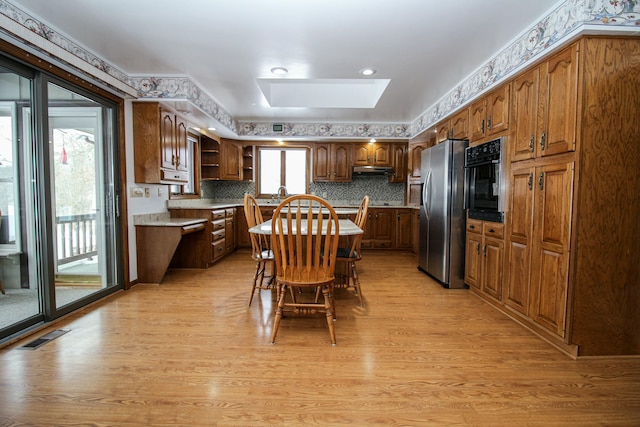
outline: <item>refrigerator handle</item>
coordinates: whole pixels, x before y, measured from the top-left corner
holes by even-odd
[[[423,208],[427,219],[430,220],[431,196],[432,192],[431,189],[432,173],[429,169],[424,185],[423,190]]]

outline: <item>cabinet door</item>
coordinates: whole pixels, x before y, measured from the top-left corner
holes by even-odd
[[[484,293],[489,295],[499,301],[502,300],[502,288],[503,266],[504,243],[499,240],[485,238],[483,244],[483,258],[481,270],[481,277],[482,289]]]
[[[335,182],[349,182],[352,180],[351,151],[351,144],[344,144],[332,143],[330,147],[330,163],[329,167],[332,172],[331,180]]]
[[[240,146],[232,142],[224,140],[221,144],[221,163],[220,167],[221,173],[221,179],[226,180],[241,180],[241,173],[240,173],[242,157],[242,151]]]
[[[394,228],[393,226],[395,218],[393,209],[377,209],[372,213],[374,214],[373,229],[373,248],[392,248],[392,245],[394,237]]]
[[[396,211],[395,244],[395,249],[412,249],[412,209],[399,209]]]
[[[487,102],[486,106],[487,110],[486,115],[486,135],[493,135],[508,129],[509,125],[509,101],[511,84],[505,84],[491,93],[487,97]]]
[[[450,134],[451,138],[456,139],[466,139],[468,136],[469,114],[468,109],[465,109],[451,118],[450,123]]]
[[[465,263],[465,282],[466,284],[475,288],[480,289],[480,278],[482,237],[481,234],[466,232]]]
[[[239,248],[250,248],[251,246],[250,236],[248,230],[248,226],[244,212],[244,207],[238,207],[236,211],[235,232],[236,230],[236,243]]]
[[[323,182],[330,181],[330,163],[331,159],[330,154],[330,143],[317,143],[314,147],[313,170],[313,180],[317,182]]]
[[[540,81],[542,106],[541,111],[542,117],[539,121],[539,156],[548,156],[575,150],[577,114],[578,55],[576,43],[567,49],[554,56],[547,62],[541,65]]]
[[[419,180],[421,177],[421,159],[422,153],[424,149],[428,148],[429,144],[426,142],[422,142],[418,143],[409,143],[408,149],[409,175],[409,179],[414,180]]]
[[[478,101],[474,102],[469,108],[469,139],[473,141],[484,138],[485,134],[486,103],[486,99],[483,98]]]
[[[175,121],[176,117],[173,113],[161,110],[161,127],[160,136],[161,158],[161,167],[168,169],[175,169],[176,158],[175,160],[176,153],[175,146],[176,142],[176,138],[175,134],[176,130]]]
[[[391,145],[386,144],[374,143],[371,148],[373,155],[373,166],[392,166],[392,156]]]
[[[536,185],[534,205],[535,242],[534,250],[532,294],[530,314],[534,321],[559,336],[564,337],[567,305],[568,263],[573,181],[573,162],[536,168]]]
[[[401,182],[405,182],[407,178],[406,172],[407,170],[407,163],[406,148],[405,144],[392,144],[393,160],[393,173],[389,178],[389,182],[399,183]]]
[[[539,77],[539,69],[535,68],[514,80],[513,85],[513,121],[515,128],[513,140],[510,144],[512,148],[511,153],[511,160],[516,161],[529,159],[535,157],[538,105]]]
[[[193,166],[189,164],[188,147],[189,140],[188,139],[188,123],[184,120],[177,116],[176,117],[176,133],[175,137],[176,147],[176,157],[175,166],[178,171],[187,172]]]
[[[225,238],[226,252],[228,253],[232,252],[235,248],[236,244],[235,237],[236,236],[235,229],[235,215],[225,218]]]
[[[508,261],[505,266],[507,276],[505,297],[504,301],[506,305],[526,315],[528,314],[531,277],[531,256],[533,236],[533,208],[534,194],[533,190],[534,168],[530,167],[514,168],[511,170],[507,238],[507,257]]]
[[[353,165],[358,166],[364,166],[371,165],[372,163],[370,148],[370,143],[364,143],[362,144],[358,144],[354,146],[353,155]]]
[[[440,123],[436,125],[436,143],[439,143],[444,141],[450,138],[450,123],[448,119],[447,121]]]
[[[375,219],[374,209],[369,208],[367,216],[368,215],[361,243],[361,248],[373,248],[373,239],[375,224],[374,225]]]

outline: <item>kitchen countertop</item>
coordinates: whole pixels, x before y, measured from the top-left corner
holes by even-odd
[[[231,199],[232,200],[206,199],[189,199],[185,200],[168,200],[168,209],[220,209],[243,206],[243,200]],[[346,215],[356,213],[362,200],[353,201],[337,200],[330,202],[338,214],[342,214]],[[399,202],[370,201],[369,208],[418,208],[418,206],[407,206]],[[274,208],[278,205],[277,201],[273,201],[262,199],[258,199],[258,206],[273,206]],[[337,212],[339,208],[342,212]]]
[[[142,221],[134,225],[141,226],[153,226],[176,227],[183,227],[207,222],[207,219],[203,218],[202,219],[186,218],[167,218],[169,219],[158,220],[154,220]]]

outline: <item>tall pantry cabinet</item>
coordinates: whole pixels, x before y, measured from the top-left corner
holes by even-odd
[[[513,80],[512,103],[513,126],[510,134],[509,199],[506,226],[506,245],[505,282],[502,308],[508,313],[564,351],[575,356],[640,354],[640,238],[640,69],[640,38],[586,36]]]

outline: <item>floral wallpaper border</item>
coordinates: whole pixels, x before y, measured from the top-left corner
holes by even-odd
[[[284,132],[272,132],[272,122],[238,122],[217,102],[187,76],[174,77],[158,76],[130,76],[92,53],[71,39],[22,10],[7,0],[0,0],[0,30],[6,34],[16,37],[41,53],[91,76],[122,94],[152,99],[176,99],[187,100],[238,136],[265,137],[354,137],[411,138],[468,103],[479,95],[514,73],[528,62],[549,51],[560,42],[584,29],[606,32],[614,27],[617,31],[638,33],[640,27],[640,0],[566,0],[467,78],[455,87],[411,123],[284,123]]]

